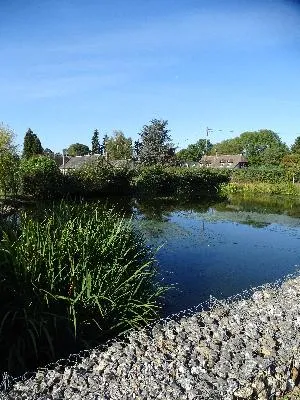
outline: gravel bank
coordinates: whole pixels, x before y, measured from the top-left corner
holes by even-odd
[[[171,399],[274,399],[285,391],[298,383],[298,372],[300,356],[300,278],[286,280],[280,287],[265,287],[259,291],[255,291],[249,299],[231,302],[219,302],[209,311],[200,312],[188,317],[158,323],[154,327],[131,333],[126,342],[114,342],[104,351],[94,350],[84,359],[72,366],[58,367],[52,370],[39,370],[33,379],[15,383],[8,393],[0,395],[0,399],[70,399],[74,400],[85,399]]]

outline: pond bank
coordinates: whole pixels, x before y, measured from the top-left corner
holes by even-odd
[[[266,285],[252,293],[251,297],[247,299],[235,297],[235,301],[212,302],[210,310],[162,321],[153,327],[130,333],[126,341],[113,342],[106,350],[94,349],[84,358],[75,362],[59,362],[52,370],[46,369],[38,371],[32,379],[16,383],[6,395],[0,395],[1,399],[92,399],[132,399],[136,398],[159,399],[254,399],[276,399],[286,391],[291,389],[299,382],[300,337],[299,333],[300,319],[300,277],[284,281],[281,285]]]

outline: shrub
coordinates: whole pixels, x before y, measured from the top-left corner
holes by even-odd
[[[282,182],[276,183],[266,183],[262,182],[248,183],[235,183],[233,182],[228,184],[221,187],[220,192],[224,195],[228,195],[237,193],[241,193],[245,194],[249,193],[270,194],[293,195],[300,195],[300,187],[291,183]]]
[[[18,372],[57,357],[64,356],[69,352],[94,345],[112,335],[134,327],[138,327],[156,318],[159,310],[158,299],[166,289],[155,282],[156,268],[153,256],[145,246],[142,237],[134,229],[130,220],[124,220],[112,210],[108,210],[96,205],[68,205],[63,203],[42,213],[35,220],[26,212],[21,213],[19,221],[2,226],[2,240],[0,244],[0,351],[1,355],[0,368],[12,372]]]
[[[53,198],[61,194],[62,175],[54,160],[46,156],[34,156],[28,159],[22,159],[20,167],[21,183],[22,193],[26,195],[31,195],[37,198]]]
[[[104,160],[100,159],[100,160],[85,164],[80,168],[70,174],[77,183],[77,189],[80,188],[82,194],[89,195],[124,195],[129,193],[131,189],[131,185],[130,183],[132,171],[127,168],[115,168],[109,164]]]
[[[271,183],[286,182],[287,180],[285,171],[283,167],[277,166],[255,166],[246,168],[233,170],[232,177],[232,182],[260,182]]]
[[[151,196],[166,196],[196,197],[202,195],[213,195],[217,193],[218,189],[221,184],[229,181],[229,172],[226,170],[221,170],[205,168],[191,168],[154,166],[141,169],[135,178],[134,184],[138,193],[143,194],[151,194]]]

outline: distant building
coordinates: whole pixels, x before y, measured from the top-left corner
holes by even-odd
[[[91,163],[97,160],[103,156],[96,154],[92,155],[77,156],[71,157],[64,157],[66,158],[65,163],[60,166],[60,169],[63,174],[65,174],[69,172],[77,169],[88,163]]]
[[[206,155],[202,157],[199,163],[200,167],[222,168],[228,168],[232,169],[241,168],[247,167],[248,163],[248,161],[244,156],[240,154],[241,155],[222,155],[208,156]]]
[[[71,171],[78,169],[87,164],[92,163],[102,158],[104,164],[113,166],[114,168],[121,169],[126,167],[129,168],[133,168],[135,163],[131,160],[121,159],[123,160],[109,160],[101,155],[99,154],[92,154],[94,155],[89,155],[69,157],[65,157],[66,159],[65,164],[60,165],[60,169],[63,174],[65,174]]]

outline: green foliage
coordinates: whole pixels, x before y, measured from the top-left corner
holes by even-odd
[[[295,140],[294,144],[291,147],[291,152],[294,153],[300,154],[300,136],[298,136]]]
[[[67,150],[67,154],[70,156],[81,156],[89,154],[90,151],[88,146],[78,143],[74,143],[76,144],[71,144]]]
[[[18,373],[56,358],[63,357],[74,351],[96,345],[111,336],[131,328],[137,328],[155,319],[159,310],[158,300],[166,289],[155,283],[156,269],[155,262],[152,255],[146,247],[140,234],[134,229],[131,221],[123,219],[112,210],[103,209],[100,205],[89,205],[85,204],[69,205],[63,203],[50,209],[43,210],[35,217],[25,212],[21,213],[17,222],[1,223],[0,262],[0,369],[14,373]]]
[[[130,182],[132,174],[132,171],[126,168],[115,168],[107,162],[104,158],[100,158],[96,161],[87,163],[80,168],[75,170],[71,174],[75,187],[75,191],[87,195],[118,195],[116,194],[125,195],[131,191],[131,186]]]
[[[210,153],[213,155],[217,153],[220,154],[244,154],[248,160],[250,165],[279,165],[284,155],[287,154],[288,150],[287,146],[282,142],[278,134],[270,130],[263,129],[258,131],[248,132],[244,132],[238,137],[231,139],[225,140],[213,146]]]
[[[237,138],[229,139],[223,141],[212,146],[211,150],[209,151],[210,155],[214,155],[219,154],[217,155],[225,154],[223,155],[232,154],[241,154],[243,151],[243,147],[238,137]]]
[[[241,183],[234,182],[221,186],[220,191],[221,195],[228,195],[237,193],[246,194],[276,194],[287,195],[300,196],[300,187],[291,183],[284,182],[274,183],[261,182],[245,183]]]
[[[243,152],[246,157],[251,165],[260,165],[264,164],[279,165],[282,157],[288,152],[288,148],[281,140],[278,134],[270,130],[262,130],[251,132],[245,132],[240,135],[240,141],[243,147]]]
[[[5,199],[7,195],[16,196],[18,192],[19,188],[19,159],[16,152],[16,147],[14,144],[14,132],[10,129],[0,124],[0,193]]]
[[[206,152],[206,146],[207,148],[207,152],[208,154],[211,150],[213,146],[210,140],[203,139],[199,139],[195,144],[191,144],[185,149],[180,150],[176,155],[179,160],[188,161],[199,161]]]
[[[101,148],[99,140],[99,133],[97,129],[96,129],[93,134],[92,141],[92,154],[101,154]]]
[[[169,134],[170,131],[167,129],[168,121],[166,120],[162,120],[152,119],[149,125],[144,125],[143,129],[139,134],[141,138],[140,146],[139,151],[139,160],[142,165],[148,166],[158,164],[164,164],[169,162],[173,158],[174,152],[172,147],[171,138]]]
[[[281,162],[283,167],[285,168],[286,174],[289,180],[298,181],[300,181],[300,153],[296,153],[292,154],[289,154],[283,157],[282,161]]]
[[[117,131],[114,131],[114,135],[111,137],[106,139],[105,148],[108,155],[109,160],[131,159],[133,150],[132,147],[132,139],[130,138],[126,138],[123,132],[119,130],[115,130]]]
[[[271,183],[286,182],[286,174],[284,168],[277,166],[254,166],[246,168],[232,170],[232,181],[235,182],[251,183],[260,182]]]
[[[33,156],[28,159],[22,159],[20,167],[21,182],[22,194],[29,195],[39,198],[52,198],[60,195],[62,175],[55,161],[47,156]]]
[[[36,134],[34,134],[32,130],[29,128],[25,135],[24,139],[23,154],[23,158],[29,158],[36,155],[40,155],[43,154],[43,149],[40,141]]]
[[[138,193],[146,195],[157,196],[178,196],[188,198],[204,195],[215,195],[218,191],[220,185],[229,181],[229,171],[206,168],[191,168],[173,167],[151,166],[141,169],[135,179],[134,185]]]

